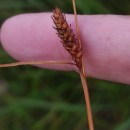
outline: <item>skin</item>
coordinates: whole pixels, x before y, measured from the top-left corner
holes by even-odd
[[[101,79],[128,84],[130,84],[130,16],[104,15],[84,15],[78,17],[79,21],[80,30],[82,43],[85,66],[87,76],[95,77],[96,78]],[[13,17],[6,20],[1,28],[0,39],[3,47],[8,54],[14,58],[19,61],[34,61],[49,60],[64,61],[64,60],[72,62],[70,55],[68,53],[63,47],[56,33],[56,30],[53,29],[54,24],[51,18],[52,13],[37,13],[33,14],[24,14]],[[72,71],[72,70],[76,71],[76,67],[71,65],[51,65],[38,65],[41,67],[51,69]],[[71,26],[75,33],[75,24],[73,15],[66,15],[67,20]]]

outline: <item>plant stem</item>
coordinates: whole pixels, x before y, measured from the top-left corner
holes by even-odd
[[[94,130],[93,119],[91,108],[89,95],[88,86],[87,85],[85,75],[87,74],[85,73],[84,60],[82,56],[82,72],[80,72],[80,76],[83,88],[85,99],[87,112],[88,122],[89,128],[90,130]],[[76,0],[72,0],[73,7],[75,19],[76,26],[76,30],[78,39],[78,41],[80,44],[80,48],[83,48],[81,46],[80,33],[78,21],[76,8],[75,1]]]
[[[19,62],[4,64],[0,64],[0,68],[3,67],[11,67],[23,65],[34,65],[47,64],[68,64],[75,65],[75,63],[73,63],[66,61],[21,61],[23,62]]]
[[[91,108],[89,94],[88,87],[86,81],[86,79],[83,73],[81,72],[80,71],[80,76],[83,88],[85,98],[86,104],[87,114],[88,120],[89,130],[94,130],[93,119]]]
[[[76,9],[75,0],[72,0],[73,8],[75,20],[76,28],[77,38],[78,36],[78,41],[80,45],[81,48],[81,46],[80,33],[80,31],[78,21],[77,13]]]

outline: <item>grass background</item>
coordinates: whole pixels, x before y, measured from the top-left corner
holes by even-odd
[[[71,72],[62,72],[47,70],[29,66],[20,66],[22,67],[8,68],[5,69],[3,68],[0,69],[0,130],[61,130],[86,130],[86,115],[84,99],[83,93],[80,81],[78,74]],[[106,81],[89,78],[88,81],[89,89],[91,97],[91,101],[93,110],[94,120],[96,130],[130,130],[130,87],[129,85],[114,83]],[[0,0],[0,26],[7,18],[21,13],[38,12],[52,11],[56,6],[61,8],[65,12],[69,13],[73,13],[71,2],[71,0],[5,0]],[[83,14],[121,14],[125,15],[130,14],[130,1],[128,0],[76,0],[78,13]],[[1,47],[0,49],[0,63],[7,63],[13,61]]]

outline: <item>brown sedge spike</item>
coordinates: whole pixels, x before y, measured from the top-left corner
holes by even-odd
[[[57,31],[58,36],[61,40],[61,42],[66,50],[69,52],[72,57],[72,58],[76,64],[76,65],[81,72],[82,66],[82,49],[78,41],[79,40],[76,40],[75,36],[70,26],[67,22],[65,16],[59,8],[55,8],[55,10],[53,10],[53,14],[52,18],[54,23],[56,27],[54,27]]]

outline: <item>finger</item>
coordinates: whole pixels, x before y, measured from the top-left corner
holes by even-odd
[[[130,53],[129,49],[130,47],[130,36],[129,38],[130,30],[130,18],[127,16],[101,15],[93,16],[79,16],[79,22],[80,26],[81,38],[85,62],[86,71],[87,75],[98,78],[125,83],[130,83],[130,59],[129,61]],[[7,20],[3,25],[1,31],[1,38],[2,44],[4,48],[10,55],[16,59],[21,61],[36,60],[67,60],[72,62],[71,56],[68,53],[63,47],[55,31],[52,26],[54,26],[51,17],[51,13],[41,13],[39,14],[27,14],[16,16]],[[42,65],[42,67],[54,69],[71,70],[76,69],[71,65]],[[67,19],[71,25],[73,29],[75,28],[74,21],[74,15],[66,15]]]

